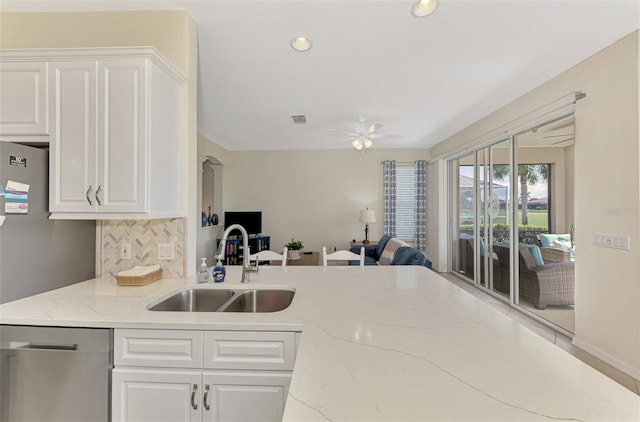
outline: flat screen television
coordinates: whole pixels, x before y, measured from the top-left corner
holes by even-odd
[[[225,214],[225,229],[234,224],[241,224],[246,230],[249,235],[253,235],[260,234],[262,231],[261,211],[227,211]]]

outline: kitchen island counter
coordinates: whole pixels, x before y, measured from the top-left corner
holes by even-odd
[[[24,325],[167,329],[303,331],[284,415],[284,421],[319,420],[456,420],[567,420],[640,421],[640,398],[600,373],[431,271],[421,267],[264,267],[250,284],[239,284],[240,268],[229,267],[225,283],[206,288],[239,288],[290,287],[297,290],[291,306],[282,312],[257,314],[218,313],[150,312],[146,308],[177,290],[195,285],[195,279],[164,279],[142,287],[117,286],[114,278],[98,278],[0,306],[0,323]]]

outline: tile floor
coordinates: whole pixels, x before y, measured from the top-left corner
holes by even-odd
[[[487,303],[494,308],[520,323],[587,364],[625,387],[636,394],[640,395],[640,380],[637,380],[613,367],[572,344],[570,338],[544,325],[511,307],[507,304],[471,285],[452,274],[439,273],[446,279],[480,299]]]

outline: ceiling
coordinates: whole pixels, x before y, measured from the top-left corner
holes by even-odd
[[[218,0],[55,1],[1,0],[3,10],[21,11],[120,10],[187,9],[198,24],[200,68],[199,83],[199,133],[229,150],[331,149],[352,147],[348,137],[330,130],[350,132],[357,128],[359,116],[384,125],[377,133],[402,134],[398,139],[376,139],[374,148],[428,148],[637,29],[639,25],[640,7],[638,0],[468,0],[441,0],[438,9],[431,16],[416,18],[411,13],[413,0],[282,0],[278,1]],[[291,38],[303,35],[311,40],[313,48],[301,54],[290,47]],[[291,115],[306,115],[307,124],[294,125]]]

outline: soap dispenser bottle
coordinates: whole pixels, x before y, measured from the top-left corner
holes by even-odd
[[[224,282],[225,277],[226,273],[226,270],[223,264],[221,262],[219,257],[218,260],[212,272],[213,274],[213,281],[217,283],[218,282]]]
[[[209,281],[210,277],[209,269],[206,264],[206,258],[201,258],[202,260],[201,266],[199,268],[197,272],[197,279],[198,283],[205,283]]]

